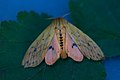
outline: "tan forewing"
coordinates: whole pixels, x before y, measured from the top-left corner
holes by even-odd
[[[45,55],[48,49],[52,39],[55,32],[54,31],[54,26],[51,25],[47,27],[38,37],[30,46],[27,51],[22,62],[22,65],[24,65],[24,67],[34,67],[38,65],[42,62],[45,57]]]
[[[100,60],[104,58],[104,57],[103,53],[97,44],[88,36],[80,30],[73,25],[69,23],[66,23],[65,27],[66,25],[66,29],[69,34],[76,44],[84,56],[85,56],[89,59],[96,60]]]

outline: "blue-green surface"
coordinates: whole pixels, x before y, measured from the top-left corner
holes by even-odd
[[[0,18],[1,22],[3,20],[16,20],[16,16],[19,11],[31,11],[31,10],[35,11],[39,13],[44,12],[55,17],[63,16],[64,14],[69,13],[69,0],[38,0],[40,1],[36,0],[32,1],[34,0],[0,0]],[[107,76],[106,80],[120,80],[120,58],[118,57],[114,57],[116,58],[110,58],[106,60],[104,61],[106,62],[104,62],[107,74]],[[0,73],[1,76],[3,74],[1,73]],[[110,15],[113,16],[115,15]]]

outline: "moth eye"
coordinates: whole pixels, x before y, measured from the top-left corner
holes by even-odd
[[[75,45],[76,48],[78,46],[74,43],[73,43],[72,47],[73,49]]]

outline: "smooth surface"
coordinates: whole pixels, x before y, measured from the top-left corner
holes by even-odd
[[[39,13],[44,12],[44,13],[48,13],[50,15],[55,16],[53,17],[63,16],[68,13],[69,13],[68,6],[68,1],[70,0],[0,0],[0,21],[3,20],[15,20],[16,18],[17,13],[20,11],[31,11],[31,10]]]
[[[106,80],[120,80],[120,57],[114,57],[116,58],[111,58],[106,60],[105,63],[105,67],[107,75]]]
[[[70,0],[0,0],[0,21],[5,20],[16,20],[16,16],[19,11],[23,11],[25,10],[30,11],[32,10],[39,13],[43,12],[53,16],[56,17],[62,16],[68,13],[69,13],[69,9],[68,2]],[[107,74],[107,80],[120,80],[120,59],[118,56],[117,58],[113,58],[112,60],[112,58],[105,61],[105,66]]]

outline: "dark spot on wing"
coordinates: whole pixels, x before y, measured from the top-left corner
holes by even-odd
[[[52,49],[52,46],[50,46],[49,49]]]
[[[91,46],[89,45],[91,44],[87,43],[88,46]]]
[[[102,56],[98,53],[97,55],[100,57]]]
[[[34,48],[34,52],[38,51],[37,50],[37,48]]]
[[[100,59],[98,58],[100,57],[96,56],[97,59]]]
[[[31,50],[29,53],[30,56],[31,52]]]
[[[28,64],[29,62],[29,60],[25,62]]]
[[[51,49],[54,50],[54,48]]]
[[[50,49],[54,50],[55,49],[51,46],[47,49],[51,50]]]
[[[31,63],[34,64],[34,61]]]
[[[76,48],[78,46],[74,43],[73,42],[72,49],[75,45]]]

